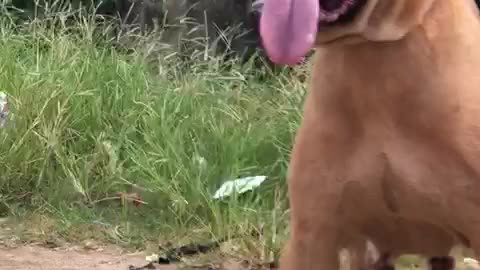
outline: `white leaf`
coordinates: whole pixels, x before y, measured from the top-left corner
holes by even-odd
[[[223,198],[230,195],[235,192],[240,194],[253,189],[261,185],[261,184],[266,178],[266,176],[252,176],[250,177],[241,178],[226,182],[216,191],[213,197],[215,199]]]

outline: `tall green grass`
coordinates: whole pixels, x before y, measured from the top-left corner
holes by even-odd
[[[247,236],[262,253],[277,247],[285,235],[286,216],[285,177],[290,147],[298,124],[305,85],[294,76],[283,73],[272,75],[266,71],[238,65],[222,65],[220,60],[200,61],[185,65],[171,58],[150,58],[145,52],[146,45],[126,54],[109,46],[108,37],[87,18],[82,17],[67,25],[62,14],[52,15],[17,26],[4,17],[0,23],[0,91],[7,92],[10,103],[10,115],[6,128],[0,130],[0,215],[19,215],[25,211],[46,214],[55,218],[57,231],[62,235],[68,235],[82,224],[102,224],[108,239],[141,245],[147,240],[159,241],[172,240],[193,241],[201,238]],[[225,181],[252,175],[267,175],[268,179],[259,189],[243,196],[232,196],[223,200],[212,200],[212,194]],[[135,189],[146,203],[137,209],[130,204],[122,205],[112,198],[116,192],[128,192]],[[251,236],[252,229],[261,232],[261,236]]]

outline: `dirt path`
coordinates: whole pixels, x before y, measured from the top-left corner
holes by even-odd
[[[144,254],[129,254],[123,253],[118,250],[102,250],[88,251],[78,248],[65,248],[51,249],[39,246],[32,245],[30,246],[21,246],[12,248],[0,247],[0,270],[88,270],[92,269],[99,270],[129,270],[130,265],[137,267],[143,266],[147,264]],[[201,266],[197,265],[192,267],[169,265],[162,265],[154,264],[155,268],[145,268],[145,270],[149,269],[164,270],[208,270],[212,269],[219,270],[228,270],[267,269],[265,268],[258,268],[244,267],[241,263],[233,261],[227,260],[222,261],[218,264]]]
[[[72,249],[62,249],[58,250],[50,249],[38,246],[20,246],[22,247],[10,248],[0,247],[0,270],[54,270],[87,270],[91,269],[102,270],[128,270],[128,265],[140,266],[146,264],[145,256],[139,254],[131,255],[113,251],[83,251]],[[174,267],[166,265],[156,268],[160,270],[174,270]]]

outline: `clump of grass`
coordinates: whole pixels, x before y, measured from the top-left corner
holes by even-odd
[[[243,245],[257,248],[259,256],[268,256],[285,235],[285,216],[286,202],[284,181],[290,147],[299,119],[304,86],[301,81],[284,73],[260,78],[258,70],[234,65],[227,69],[215,62],[194,63],[186,67],[166,58],[152,66],[141,49],[125,55],[108,45],[107,35],[96,35],[94,23],[84,19],[60,27],[51,21],[62,22],[61,15],[56,14],[15,27],[7,18],[0,21],[0,90],[8,93],[11,114],[7,127],[0,130],[0,210],[3,215],[17,215],[26,209],[55,218],[59,234],[72,235],[86,224],[103,224],[106,238],[116,242],[142,246],[147,241],[191,241],[202,238],[243,236]],[[268,181],[253,193],[242,196],[233,196],[221,201],[212,200],[211,195],[224,181],[251,175],[268,175]],[[137,208],[112,199],[118,191],[126,193],[136,191],[145,203]],[[261,236],[252,236],[252,230],[259,232]]]

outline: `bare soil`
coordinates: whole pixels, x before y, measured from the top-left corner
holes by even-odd
[[[145,258],[145,254],[140,253],[130,254],[123,252],[119,249],[107,249],[87,250],[80,248],[73,247],[65,248],[48,248],[37,245],[26,245],[15,247],[0,247],[0,270],[87,270],[91,269],[100,270],[129,270],[130,265],[137,267],[144,266],[148,263]],[[162,265],[154,264],[154,268],[150,268],[146,267],[142,269],[173,270],[236,270],[259,269],[266,269],[262,267],[248,267],[237,261],[233,260],[224,260],[218,263],[199,265]]]
[[[104,250],[86,251],[73,248],[57,249],[50,249],[39,246],[21,246],[13,248],[0,247],[0,270],[9,270],[13,269],[18,270],[48,270],[87,270],[91,269],[104,270],[128,270],[129,265],[139,266],[146,265],[145,256],[141,254],[127,254],[112,250],[108,251]],[[173,266],[166,265],[156,268],[162,270],[172,270],[177,269]]]

